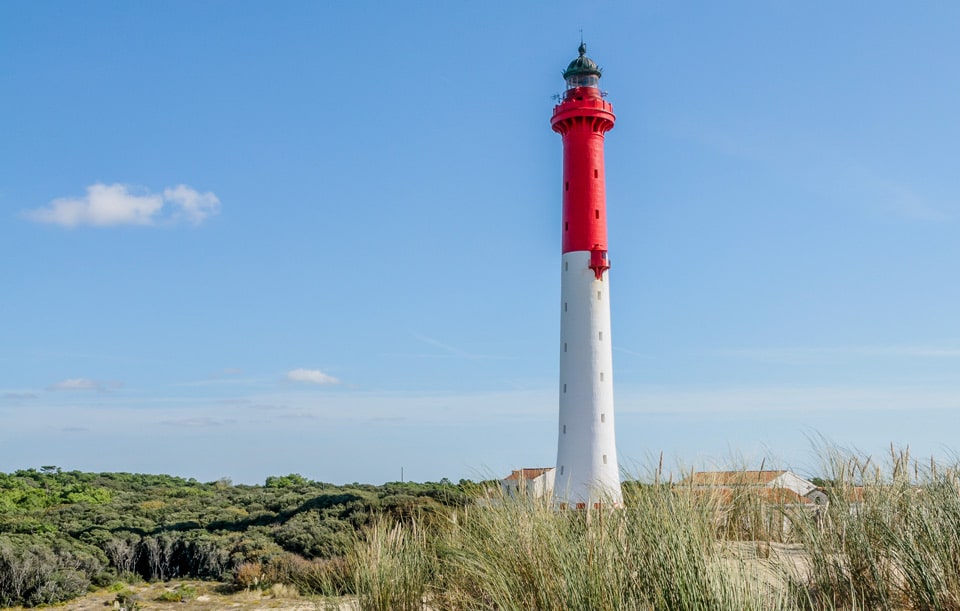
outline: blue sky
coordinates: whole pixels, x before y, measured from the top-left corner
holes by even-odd
[[[503,475],[512,468],[549,465],[555,460],[559,315],[560,138],[549,130],[552,96],[563,88],[560,72],[575,55],[581,28],[618,118],[606,148],[615,380],[621,464],[639,469],[662,451],[668,464],[776,463],[815,475],[818,465],[810,436],[877,454],[893,443],[922,456],[950,456],[957,448],[960,389],[958,120],[960,5],[881,3],[836,5],[775,2],[690,3],[44,2],[11,1],[0,8],[0,471],[55,463],[67,469],[159,472],[251,483],[291,471],[329,482],[420,480]]]

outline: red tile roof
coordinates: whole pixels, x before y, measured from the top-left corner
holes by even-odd
[[[518,470],[513,470],[510,476],[504,478],[505,480],[516,481],[523,479],[524,480],[532,480],[554,469],[551,467],[549,468],[525,468]]]

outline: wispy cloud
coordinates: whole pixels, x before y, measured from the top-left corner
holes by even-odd
[[[940,207],[936,207],[932,202],[921,197],[912,190],[902,185],[892,184],[884,184],[883,180],[878,182],[885,195],[885,200],[890,210],[894,213],[905,218],[913,220],[936,222],[944,222],[953,220],[954,216]]]
[[[634,356],[648,359],[652,359],[656,358],[653,354],[649,353],[644,353],[614,345],[612,346],[612,350]]]
[[[279,412],[277,416],[278,418],[290,420],[312,420],[317,418],[316,414],[306,410],[290,410]]]
[[[111,383],[107,384],[88,378],[70,378],[52,384],[47,387],[48,390],[61,391],[105,391],[108,387],[112,388],[119,387],[118,383]]]
[[[621,391],[618,395],[617,412],[628,413],[695,414],[699,413],[728,414],[762,413],[807,414],[814,412],[840,413],[851,411],[875,411],[952,410],[960,408],[960,396],[954,387],[904,386],[755,386],[728,388],[685,389],[671,388],[637,388]]]
[[[0,398],[7,400],[14,401],[21,401],[37,399],[38,395],[34,393],[30,392],[5,392],[0,394]]]
[[[941,345],[890,345],[888,346],[861,346],[813,347],[753,348],[738,348],[722,349],[715,352],[721,356],[793,362],[811,362],[853,357],[876,358],[910,358],[943,359],[960,358],[960,347]]]
[[[332,385],[339,384],[340,380],[321,371],[316,369],[311,369],[297,368],[286,373],[286,378],[291,381],[315,384],[320,385]]]
[[[229,425],[236,422],[232,419],[222,419],[207,417],[192,417],[160,421],[163,425],[188,428],[201,428],[220,427]]]
[[[175,383],[173,386],[180,387],[207,387],[230,386],[250,386],[259,384],[262,380],[255,378],[232,378],[214,377],[206,379]]]
[[[189,224],[198,225],[209,217],[218,213],[220,208],[220,200],[211,192],[202,193],[182,184],[172,188],[166,188],[163,193],[164,201],[173,204],[172,221],[186,220]]]
[[[955,221],[960,213],[957,202],[933,193],[930,186],[913,181],[907,176],[898,176],[898,168],[886,168],[866,165],[862,155],[855,151],[846,151],[832,142],[825,142],[811,133],[791,131],[781,125],[773,126],[756,123],[751,119],[727,126],[685,124],[681,122],[667,123],[667,129],[698,141],[724,154],[763,165],[769,170],[794,182],[816,197],[845,202],[885,216],[893,216],[912,221],[941,223]]]
[[[145,226],[184,223],[197,225],[220,211],[220,200],[211,192],[201,193],[186,185],[167,188],[160,195],[147,192],[135,193],[132,186],[120,183],[109,184],[96,183],[87,187],[85,195],[80,197],[67,197],[54,199],[47,206],[24,211],[22,216],[34,222],[59,225],[65,227],[74,227],[83,225],[98,226],[137,225]]]
[[[445,353],[445,356],[453,356],[467,358],[477,358],[477,355],[464,351],[435,339],[419,334],[414,334],[417,340],[440,349]]]
[[[216,399],[213,403],[217,405],[222,405],[236,407],[246,407],[250,406],[251,402],[249,399],[241,398],[224,398],[222,399]]]
[[[247,407],[253,410],[272,412],[288,410],[288,406],[278,403],[255,403],[249,400]]]
[[[489,359],[493,360],[508,359],[515,358],[502,356],[478,354],[469,352],[427,336],[414,332],[414,336],[418,341],[439,349],[439,352],[429,353],[406,354],[401,356],[416,358],[422,358],[445,359],[450,358],[473,359]]]

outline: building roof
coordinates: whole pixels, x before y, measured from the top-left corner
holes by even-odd
[[[503,480],[517,481],[522,480],[532,480],[554,469],[552,466],[548,468],[525,468],[518,470],[513,470],[511,474]]]
[[[707,471],[695,472],[683,480],[683,484],[698,486],[766,486],[788,471],[785,470],[740,471]]]

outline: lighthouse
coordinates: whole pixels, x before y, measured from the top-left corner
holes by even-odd
[[[614,126],[615,118],[612,107],[599,88],[601,69],[586,54],[586,46],[581,42],[579,53],[563,73],[567,89],[554,109],[551,122],[552,129],[561,135],[563,146],[561,304],[558,450],[554,490],[555,499],[561,507],[579,508],[622,505],[622,500],[615,438],[611,336],[609,269],[606,222],[604,147],[605,134]]]

